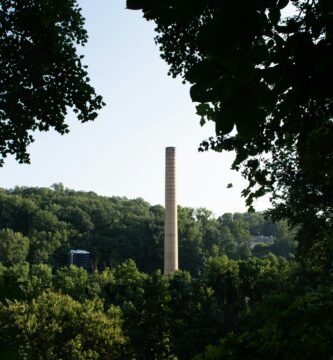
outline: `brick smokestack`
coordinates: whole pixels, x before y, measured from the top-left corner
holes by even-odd
[[[164,274],[168,274],[177,270],[178,270],[178,232],[177,213],[176,190],[176,147],[167,147],[166,152],[165,184],[165,220],[164,253]]]

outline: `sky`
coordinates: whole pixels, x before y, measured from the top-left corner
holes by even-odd
[[[62,136],[52,131],[35,135],[35,142],[27,148],[31,156],[31,165],[18,164],[13,158],[8,158],[0,172],[0,187],[31,186],[48,187],[55,183],[63,183],[65,187],[76,190],[93,191],[100,195],[134,198],[141,197],[153,205],[164,204],[164,174],[165,146],[175,146],[177,153],[177,190],[178,204],[182,206],[209,208],[217,216],[227,212],[246,211],[245,203],[240,194],[246,183],[239,173],[229,170],[234,156],[232,153],[197,152],[200,142],[214,134],[214,127],[212,123],[201,127],[189,94],[189,86],[182,84],[181,79],[173,79],[167,75],[168,67],[160,57],[159,51],[154,42],[154,24],[143,19],[141,12],[125,10],[125,0],[79,0],[86,23],[89,36],[88,44],[80,52],[85,56],[84,62],[88,67],[89,77],[98,94],[102,95],[106,104],[95,121],[82,124],[69,114],[70,133]],[[267,199],[256,203],[256,210],[263,210],[270,205]],[[226,188],[229,183],[233,184],[233,188]]]

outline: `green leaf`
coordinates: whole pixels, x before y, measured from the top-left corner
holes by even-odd
[[[204,103],[200,103],[200,104],[196,106],[197,114],[202,118],[200,123],[204,123],[202,125],[207,121],[205,120],[211,120],[215,121],[215,118],[216,114],[214,108],[209,105],[210,104]]]
[[[250,106],[251,107],[246,107],[239,109],[236,120],[236,124],[237,130],[240,135],[245,138],[249,138],[254,137],[258,133],[261,123],[263,123],[265,118],[265,114],[263,110]]]
[[[230,71],[235,71],[239,65],[242,60],[240,55],[239,52],[238,52],[233,49],[234,50],[227,51],[227,49],[224,49],[223,55],[216,58],[219,64],[223,67]]]
[[[216,124],[216,134],[220,134],[225,135],[231,132],[234,126],[235,122],[235,112],[233,107],[231,104],[227,104],[223,106],[221,110],[217,115],[215,120]]]
[[[216,84],[212,83],[207,83],[201,84],[201,83],[193,85],[190,89],[190,95],[193,102],[199,102],[203,103],[212,102],[218,100],[217,96],[216,85]]]
[[[200,116],[206,116],[210,109],[210,108],[209,104],[200,104],[196,106],[196,111],[197,111],[196,113]]]
[[[296,55],[303,56],[303,54],[310,53],[315,50],[315,48],[310,34],[305,33],[301,33],[299,32],[289,37],[287,43],[290,50]]]
[[[280,9],[276,7],[274,7],[269,9],[269,18],[271,21],[273,25],[277,25],[280,20],[281,14]]]
[[[132,10],[138,10],[143,9],[144,5],[147,2],[144,0],[127,0],[126,3],[126,8]]]
[[[236,152],[236,157],[233,163],[232,168],[236,168],[234,167],[240,164],[248,158],[248,153],[243,149],[238,149],[237,154]]]
[[[192,83],[205,82],[211,81],[217,79],[223,72],[222,68],[218,66],[219,65],[215,62],[211,60],[203,60],[203,61],[191,67],[189,71],[187,72],[185,77],[188,81]]]
[[[256,62],[261,62],[267,60],[267,59],[269,56],[268,48],[274,45],[274,41],[270,39],[265,45],[261,45],[253,47],[252,51],[253,57]]]
[[[235,79],[230,76],[227,76],[222,79],[222,80],[219,87],[219,94],[222,99],[225,100],[235,95],[240,89],[240,85],[239,83],[235,81]]]
[[[258,85],[258,86],[253,88],[253,101],[255,101],[258,105],[260,107],[264,109],[269,112],[273,109],[276,104],[276,98],[274,92],[269,89],[269,87],[262,83]]]
[[[289,1],[290,0],[279,0],[277,5],[279,9],[283,9],[284,8],[288,5]]]
[[[233,42],[232,33],[229,26],[233,26],[233,24],[228,24],[224,19],[222,22],[220,18],[215,18],[214,20],[208,23],[201,28],[198,37],[198,47],[200,51],[207,55],[211,55],[215,56],[224,55],[226,49],[230,49]]]

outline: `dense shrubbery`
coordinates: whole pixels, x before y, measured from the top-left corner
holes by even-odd
[[[204,350],[208,344],[216,344],[221,336],[238,329],[243,314],[247,314],[269,291],[279,291],[283,289],[286,274],[290,271],[290,264],[281,258],[272,255],[264,259],[231,260],[224,256],[209,259],[200,278],[192,278],[188,272],[180,271],[167,277],[159,271],[148,274],[140,272],[133,261],[129,260],[111,270],[107,268],[101,272],[87,273],[84,269],[73,266],[61,268],[55,271],[47,264],[30,265],[26,263],[9,267],[2,266],[0,275],[1,291],[5,298],[0,307],[0,336],[4,353],[10,344],[14,345],[21,355],[33,359],[92,359],[125,358],[148,359],[187,359]]]
[[[200,277],[196,279],[184,270],[165,277],[158,271],[148,274],[140,272],[133,261],[129,260],[112,269],[87,273],[84,269],[73,266],[53,270],[51,266],[43,264],[31,265],[27,263],[0,268],[0,281],[2,298],[0,308],[0,359],[9,359],[190,359],[196,356],[196,359],[297,359],[328,359],[332,352],[332,281],[328,280],[324,285],[316,286],[312,283],[301,284],[299,280],[300,271],[297,266],[281,257],[270,255],[263,259],[251,257],[245,260],[232,260],[225,256],[209,258]]]

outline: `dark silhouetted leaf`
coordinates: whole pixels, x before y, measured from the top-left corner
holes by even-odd
[[[289,0],[279,0],[277,5],[279,9],[283,9],[284,8],[289,4]]]
[[[203,103],[216,101],[217,98],[216,83],[201,83],[193,85],[190,89],[190,92],[191,98],[193,102],[201,102]]]
[[[235,115],[233,106],[229,104],[223,106],[221,110],[217,115],[215,120],[216,124],[216,133],[225,135],[231,132],[234,126],[235,122]]]
[[[204,82],[208,82],[214,80],[219,77],[223,73],[221,67],[218,67],[216,62],[215,62],[211,60],[203,60],[203,61],[195,65],[187,72],[186,76],[186,80],[187,80],[192,83]]]
[[[144,0],[127,0],[126,3],[126,5],[127,9],[134,10],[138,10],[143,9],[144,5],[147,2]]]
[[[279,8],[275,7],[273,7],[269,9],[269,18],[274,25],[277,25],[279,22],[281,17],[281,13]]]

